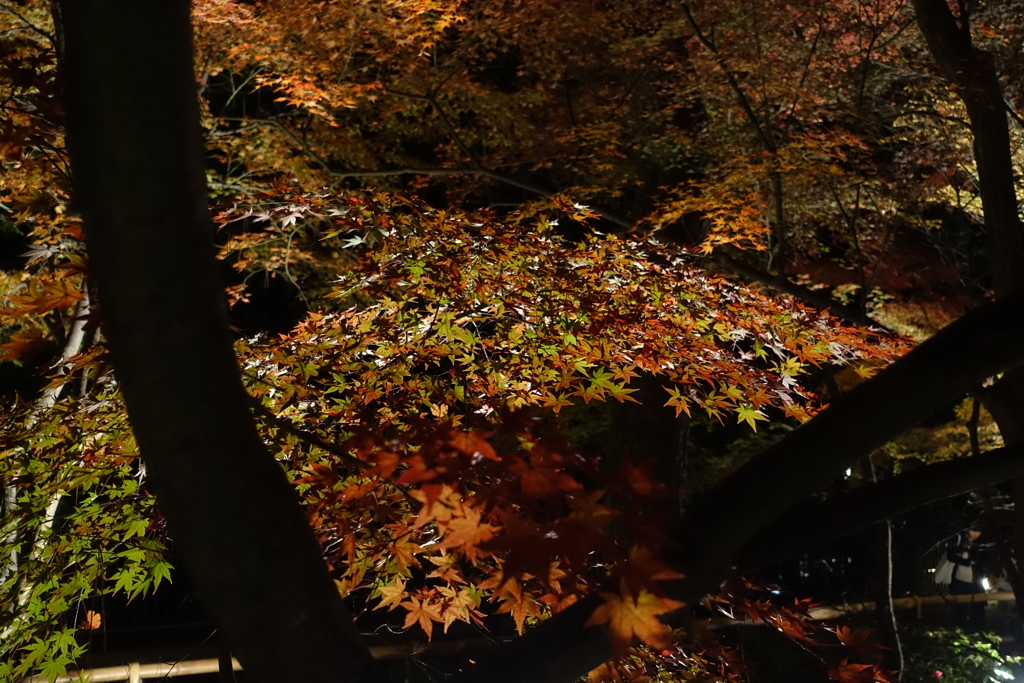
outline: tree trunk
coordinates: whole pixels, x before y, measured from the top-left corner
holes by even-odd
[[[134,432],[161,509],[205,609],[222,630],[251,681],[280,682],[370,681],[371,659],[341,601],[283,469],[267,451],[254,428],[233,350],[208,210],[188,0],[62,0],[55,9],[64,38],[63,71],[68,117],[68,138],[76,202],[84,218],[91,276],[96,282],[102,323]]]
[[[687,474],[687,442],[689,419],[684,413],[676,417],[674,409],[664,405],[668,397],[661,378],[645,373],[629,385],[637,391],[630,396],[638,403],[627,401],[611,405],[612,427],[609,443],[609,464],[616,468],[623,457],[629,457],[635,465],[653,459],[652,480],[666,484],[673,498],[669,501],[671,516],[677,520],[682,516]]]
[[[945,0],[913,0],[919,26],[925,37],[933,57],[954,86],[968,112],[984,214],[988,255],[992,266],[993,286],[997,299],[1024,292],[1024,248],[1014,184],[1014,174],[1005,100],[992,55],[973,46],[966,4],[958,23]],[[996,421],[1006,444],[1014,444],[1024,440],[1024,370],[1018,369],[1006,373],[986,398],[986,405]],[[1019,557],[1024,550],[1024,478],[1016,478],[1013,483],[1015,511],[1013,544]],[[1017,603],[1024,606],[1024,597],[1014,585]]]

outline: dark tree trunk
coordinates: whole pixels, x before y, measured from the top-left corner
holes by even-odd
[[[678,519],[682,516],[687,474],[687,441],[689,418],[684,414],[677,416],[674,409],[664,405],[669,397],[661,378],[645,373],[631,382],[630,387],[637,389],[631,396],[637,403],[627,401],[611,405],[612,427],[609,442],[609,464],[614,467],[626,456],[635,464],[653,460],[652,480],[666,484],[673,498],[669,501],[673,518]]]
[[[63,0],[57,7],[64,38],[62,66],[68,114],[68,135],[76,202],[84,217],[91,273],[97,285],[103,327],[135,435],[161,509],[205,609],[218,624],[252,681],[370,681],[371,659],[341,601],[287,479],[256,433],[233,350],[208,212],[188,0]]]
[[[994,289],[997,299],[1024,292],[1024,248],[1014,184],[1014,174],[1005,100],[992,55],[975,47],[972,42],[966,4],[958,23],[945,0],[913,0],[919,26],[937,63],[955,88],[968,112],[984,213],[988,254],[992,269]],[[996,421],[1006,444],[1013,444],[1024,440],[1024,370],[1019,369],[1006,373],[986,398],[986,405]],[[1024,551],[1024,478],[1014,479],[1015,522],[1013,540],[1018,556]],[[1014,585],[1017,604],[1024,605],[1024,595]]]

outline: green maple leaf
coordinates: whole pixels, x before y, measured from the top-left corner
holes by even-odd
[[[762,413],[750,405],[742,405],[737,410],[738,423],[747,422],[756,433],[756,420],[767,421],[768,418]]]
[[[68,657],[61,655],[53,659],[49,659],[42,662],[39,668],[40,674],[45,680],[54,681],[67,675],[67,670],[66,665],[72,662]]]

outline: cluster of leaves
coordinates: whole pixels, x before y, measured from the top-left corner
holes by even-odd
[[[899,353],[900,344],[868,339],[815,311],[773,300],[704,274],[685,255],[650,242],[592,234],[574,244],[561,239],[550,226],[506,225],[429,208],[421,202],[379,194],[293,196],[224,211],[220,223],[270,234],[316,223],[328,238],[347,241],[355,266],[333,282],[334,308],[312,314],[289,334],[237,343],[262,434],[291,474],[343,594],[369,590],[377,607],[401,611],[404,627],[418,626],[430,637],[436,624],[481,623],[486,613],[510,613],[517,630],[603,586],[612,586],[594,622],[608,622],[621,655],[634,637],[666,647],[671,635],[655,617],[678,607],[661,593],[657,580],[675,576],[660,553],[669,546],[666,489],[629,458],[614,472],[583,456],[551,430],[543,411],[592,400],[629,400],[631,379],[642,373],[664,377],[673,384],[664,399],[679,412],[697,406],[719,419],[731,414],[753,426],[770,407],[801,418],[814,408],[799,381],[804,364],[878,362]],[[32,643],[48,642],[77,618],[40,611],[32,605],[81,605],[98,591],[123,591],[131,597],[156,587],[167,575],[159,518],[148,492],[102,345],[72,358],[53,383],[79,389],[43,414],[31,403],[7,412],[3,463],[19,502],[9,516],[3,551],[10,557],[27,542],[34,548],[29,559],[13,563],[5,584],[5,615],[22,626],[4,641],[8,651],[20,650],[19,673],[37,666]],[[71,503],[54,525],[55,500]],[[19,315],[36,315],[40,302],[18,309]]]
[[[894,673],[877,664],[881,647],[870,639],[871,631],[853,629],[845,625],[832,626],[811,620],[808,615],[814,604],[808,599],[795,599],[785,596],[776,586],[749,579],[738,579],[726,583],[718,594],[705,600],[703,618],[695,615],[687,629],[673,633],[671,639],[643,638],[649,645],[632,648],[628,654],[591,672],[589,679],[595,683],[606,681],[703,680],[739,681],[758,676],[757,669],[741,658],[738,649],[713,631],[713,616],[721,621],[722,617],[751,626],[776,630],[801,648],[820,668],[823,677],[843,683],[892,683],[896,678]]]
[[[83,650],[74,637],[75,628],[90,630],[100,626],[95,613],[88,613],[94,597],[104,593],[122,592],[130,599],[154,590],[170,576],[171,566],[165,555],[161,520],[140,471],[138,456],[125,414],[110,407],[121,404],[112,379],[108,376],[98,378],[89,398],[67,398],[44,414],[32,407],[4,412],[1,469],[8,498],[0,547],[4,560],[0,593],[3,662],[0,666],[0,680],[15,680],[35,672],[51,676],[61,675]],[[97,359],[97,352],[76,359],[82,367]],[[62,385],[72,376],[69,372],[54,381]]]
[[[753,8],[732,4],[669,6],[652,1],[630,6],[575,1],[555,8],[539,0],[515,3],[480,0],[453,4],[379,2],[318,4],[313,14],[285,3],[208,2],[197,5],[198,52],[209,93],[211,144],[226,168],[221,183],[248,188],[285,173],[299,177],[304,187],[372,176],[388,181],[389,168],[420,175],[416,183],[459,203],[528,203],[550,192],[571,191],[578,199],[598,197],[627,218],[651,227],[672,227],[690,213],[709,219],[702,239],[706,250],[728,243],[763,250],[772,223],[778,235],[816,251],[815,230],[831,230],[859,254],[847,258],[863,269],[885,244],[884,234],[903,221],[919,222],[918,207],[935,189],[921,182],[917,172],[930,161],[915,154],[904,125],[892,130],[897,117],[934,113],[920,76],[922,49],[907,29],[913,19],[905,2],[771,3]],[[881,144],[897,149],[897,164],[880,164],[874,151]],[[948,159],[964,150],[945,147],[930,157]]]
[[[612,477],[543,433],[521,411],[529,407],[558,409],[582,400],[629,400],[629,380],[641,372],[665,376],[676,386],[664,398],[680,412],[692,403],[718,418],[730,412],[753,426],[769,405],[802,417],[808,395],[796,383],[802,364],[874,359],[894,353],[897,347],[870,343],[813,311],[779,303],[700,273],[685,256],[651,242],[594,236],[572,245],[550,230],[502,225],[430,209],[421,203],[382,195],[335,197],[304,194],[278,206],[269,201],[223,213],[219,221],[249,220],[268,224],[266,230],[288,229],[296,218],[324,223],[326,236],[342,236],[360,255],[357,266],[334,284],[336,298],[360,303],[335,313],[313,314],[289,335],[242,345],[251,391],[276,420],[267,423],[298,471],[331,564],[346,567],[339,581],[345,593],[364,584],[375,586],[388,607],[405,607],[408,624],[473,620],[479,601],[464,584],[497,599],[521,629],[526,618],[540,615],[545,604],[561,607],[575,600],[592,581],[594,558],[638,580],[624,583],[618,605],[665,610],[654,580],[668,572],[651,552],[669,545],[647,503],[614,511],[599,502],[612,490],[622,501],[657,497],[665,492],[629,462]],[[627,552],[605,529],[619,515],[639,544]],[[432,567],[435,587],[407,584],[411,567]],[[510,452],[497,451],[480,436],[496,431],[494,443],[519,445]],[[348,437],[349,448],[330,448]],[[337,455],[355,452],[356,462]]]
[[[239,343],[250,391],[259,399],[260,431],[292,474],[343,593],[361,590],[431,636],[434,624],[475,623],[494,610],[510,613],[518,628],[597,589],[607,594],[597,619],[609,622],[619,655],[635,635],[650,644],[620,675],[643,676],[672,647],[678,673],[738,671],[707,637],[669,635],[655,617],[673,608],[654,582],[672,572],[655,550],[664,547],[664,493],[644,467],[630,462],[610,473],[550,432],[546,415],[581,401],[629,400],[636,375],[655,375],[671,388],[665,399],[674,408],[755,425],[779,414],[802,419],[816,410],[803,373],[808,365],[885,361],[900,351],[898,343],[853,332],[815,311],[764,296],[703,272],[694,258],[643,239],[612,238],[575,225],[568,243],[550,216],[595,222],[596,214],[573,201],[592,197],[650,228],[669,230],[696,213],[703,221],[699,249],[708,252],[729,245],[758,251],[782,238],[820,257],[822,230],[839,243],[829,255],[860,274],[860,291],[869,292],[894,226],[925,222],[918,213],[927,201],[962,191],[967,209],[976,190],[957,108],[920,68],[922,49],[906,29],[911,19],[903,2],[693,4],[591,2],[384,0],[357,3],[195,2],[197,49],[213,189],[219,197],[249,197],[221,215],[223,254],[241,273],[265,272],[293,282],[313,314],[288,335]],[[3,606],[11,672],[58,672],[76,652],[66,634],[81,617],[61,611],[108,589],[139,595],[166,577],[161,530],[100,345],[56,372],[66,397],[49,413],[26,404],[6,409],[2,467],[17,503],[6,508],[3,557],[23,556],[4,573]],[[27,269],[3,275],[3,344],[7,357],[31,365],[58,344],[84,298],[81,232],[68,199],[48,6],[28,0],[2,14],[0,211],[35,243]],[[356,177],[412,168],[416,186],[453,205],[520,204],[512,225],[391,195],[324,193]],[[978,25],[1001,56],[1013,53],[1013,35],[988,31],[1015,9],[987,8]],[[833,666],[850,681],[876,675],[865,664]],[[767,602],[764,616],[799,625],[801,617]],[[73,501],[53,524],[55,500]]]
[[[884,360],[900,352],[899,342],[864,336],[809,308],[771,299],[702,272],[686,254],[643,239],[620,239],[595,233],[572,245],[548,227],[516,227],[434,210],[419,202],[382,195],[335,197],[303,194],[278,205],[263,200],[257,208],[235,208],[219,217],[222,222],[244,219],[267,222],[266,232],[285,231],[296,216],[333,225],[327,236],[345,236],[359,256],[357,265],[334,284],[334,299],[366,302],[343,312],[312,316],[292,335],[274,341],[268,366],[257,374],[297,380],[284,388],[285,399],[303,401],[310,377],[335,377],[331,411],[343,420],[364,421],[372,413],[381,423],[407,415],[456,419],[458,414],[535,406],[557,409],[578,400],[629,400],[628,380],[642,372],[663,376],[673,384],[666,403],[687,414],[692,403],[718,419],[730,412],[753,426],[770,406],[797,418],[805,417],[808,394],[798,383],[807,366]]]
[[[1003,656],[999,652],[1000,638],[990,633],[968,633],[958,629],[927,628],[919,627],[910,630],[907,634],[905,680],[914,683],[933,683],[937,681],[956,683],[996,680],[1012,680],[1024,660],[1021,656]]]

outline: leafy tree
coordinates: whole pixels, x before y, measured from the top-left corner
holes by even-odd
[[[736,656],[688,617],[699,603],[766,621],[804,645],[843,643],[852,655],[826,658],[833,679],[885,680],[863,632],[814,629],[803,617],[807,603],[783,604],[742,574],[918,504],[1020,474],[1019,444],[918,469],[843,496],[816,498],[828,481],[934,411],[1022,361],[1014,261],[1019,255],[1008,136],[987,135],[1002,113],[999,80],[944,4],[917,3],[924,37],[958,88],[976,132],[974,146],[999,302],[972,312],[821,411],[811,368],[853,363],[865,373],[903,353],[904,342],[877,329],[856,331],[809,307],[713,275],[721,267],[862,323],[892,234],[926,223],[917,204],[939,197],[910,141],[891,141],[903,115],[942,83],[932,78],[912,96],[886,97],[925,54],[903,4],[603,7],[593,3],[393,3],[323,4],[203,2],[195,5],[196,51],[191,46],[187,2],[143,8],[117,0],[61,3],[53,25],[40,4],[6,12],[4,192],[13,224],[32,226],[32,262],[7,288],[8,352],[28,367],[57,331],[59,367],[38,400],[5,410],[5,675],[61,674],[81,651],[70,625],[94,620],[73,611],[98,590],[143,594],[169,577],[164,542],[170,536],[211,615],[255,679],[373,680],[372,663],[338,595],[356,594],[426,633],[508,612],[522,636],[459,674],[459,679],[569,681],[618,658],[592,675],[740,676]],[[749,461],[683,512],[653,469],[677,465],[656,451],[600,464],[560,436],[558,413],[581,403],[636,398],[751,426],[786,417],[807,422]],[[293,284],[311,313],[284,336],[231,341],[203,178],[226,205],[217,216],[220,254],[245,275],[262,272]],[[824,249],[818,234],[839,219],[858,298],[848,307],[787,278]],[[442,210],[400,192],[343,190],[349,178],[417,176],[412,185],[449,206]],[[1013,371],[995,386],[992,411],[1012,445]],[[687,252],[642,235],[611,237],[606,228],[635,224],[694,247]],[[66,102],[71,168],[65,164],[59,90]],[[521,209],[500,219],[478,206],[509,203]],[[236,285],[228,294],[242,302],[253,291]],[[55,524],[61,496],[72,509]],[[194,63],[204,99],[195,105]],[[214,163],[203,164],[201,130]],[[963,146],[936,150],[954,160]],[[978,71],[965,80],[960,58]]]

